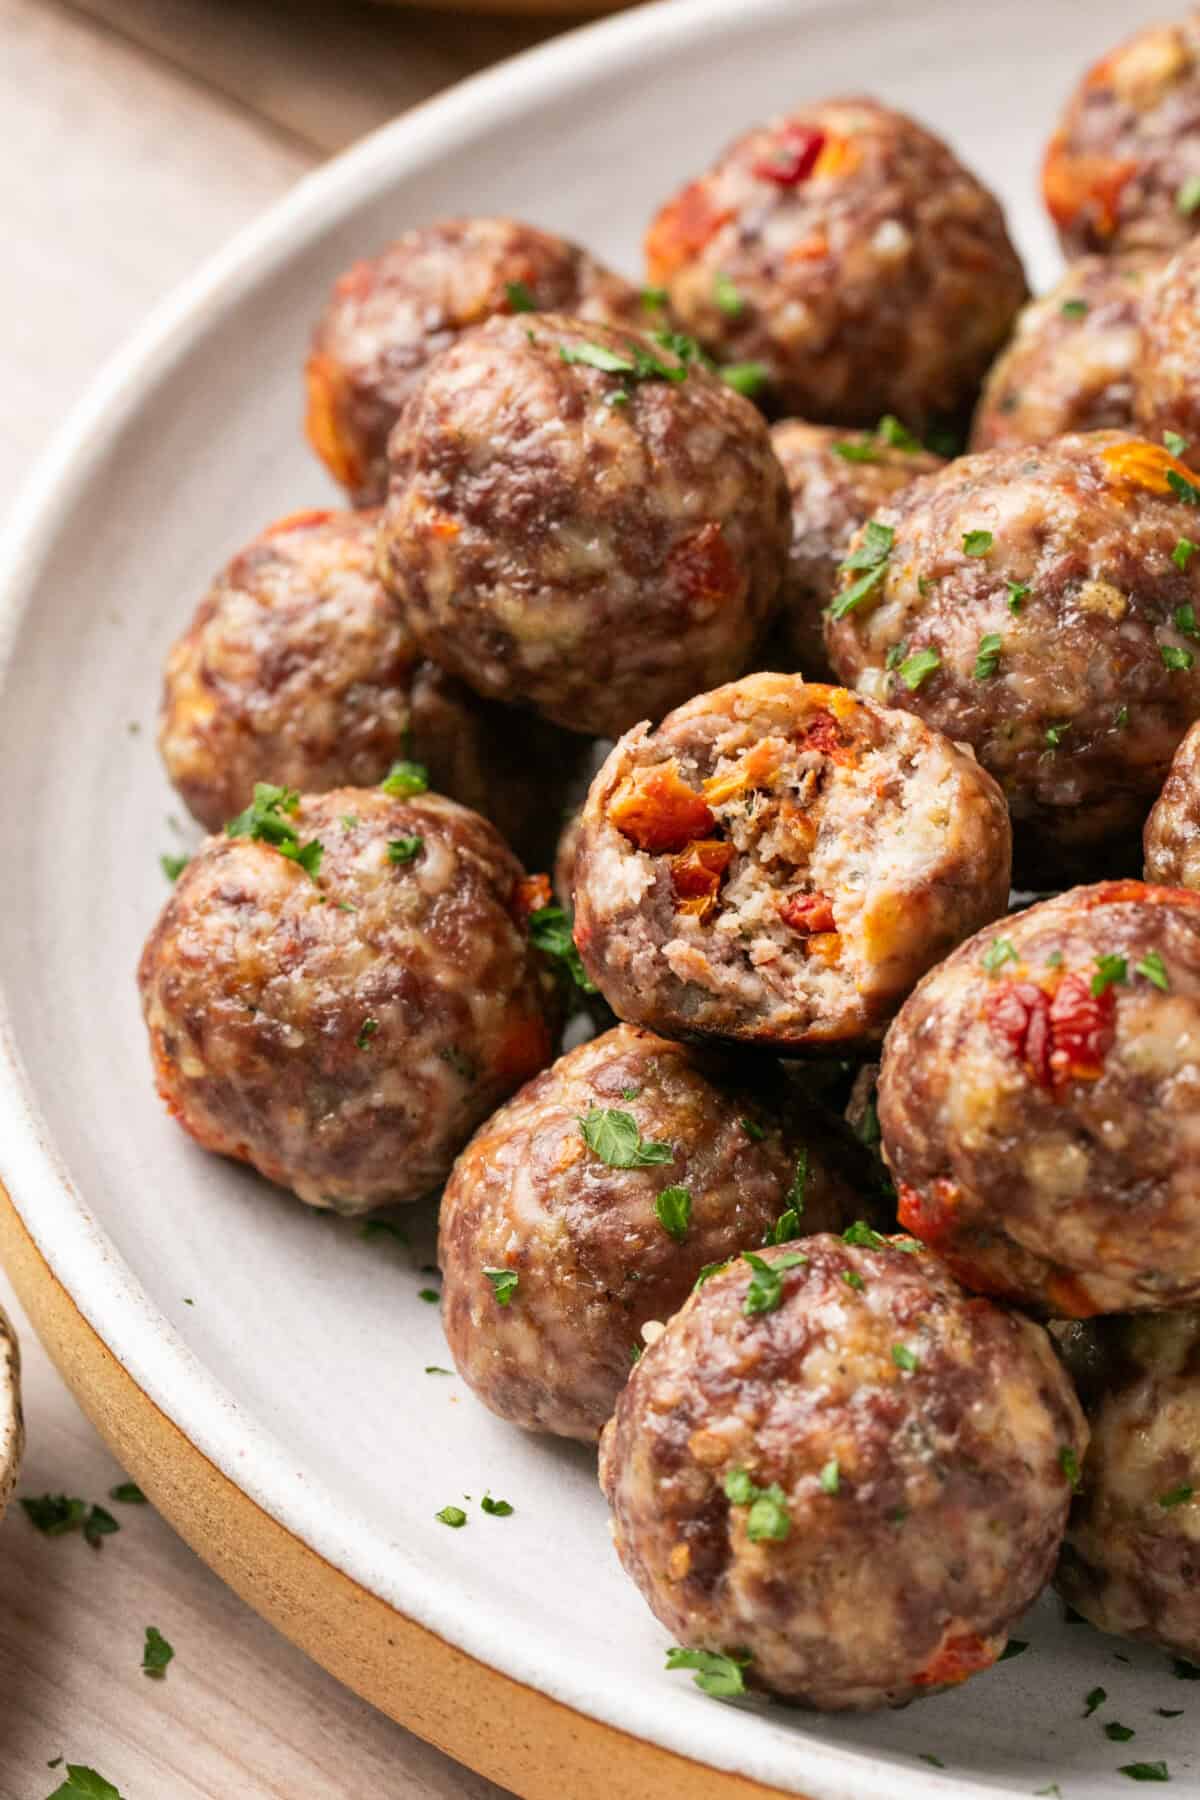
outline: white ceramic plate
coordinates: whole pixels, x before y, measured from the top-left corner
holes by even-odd
[[[417,1297],[425,1281],[405,1260],[191,1147],[153,1095],[132,974],[141,942],[165,894],[157,854],[180,844],[151,735],[163,656],[216,566],[273,516],[328,498],[328,485],[300,438],[300,367],[312,318],[336,272],[407,225],[450,211],[510,212],[567,232],[634,273],[641,230],[655,202],[749,121],[798,100],[867,89],[931,122],[1002,195],[1037,285],[1058,263],[1034,190],[1041,142],[1080,67],[1151,12],[1126,0],[1008,0],[1004,6],[877,0],[674,0],[565,38],[419,109],[313,177],[186,287],[92,391],[23,500],[0,569],[0,753],[4,882],[0,911],[0,1170],[37,1245],[88,1320],[140,1386],[202,1451],[288,1529],[370,1591],[479,1658],[585,1712],[702,1761],[817,1800],[893,1800],[920,1795],[1028,1795],[1058,1781],[1064,1798],[1130,1796],[1120,1763],[1166,1757],[1176,1793],[1195,1795],[1200,1690],[1172,1679],[1166,1658],[1064,1624],[1048,1599],[1028,1623],[1029,1651],[964,1689],[891,1715],[835,1720],[715,1703],[663,1667],[664,1636],[614,1563],[590,1455],[507,1429],[426,1364],[446,1361],[436,1310]],[[515,1516],[447,1532],[434,1510],[487,1487],[514,1502]],[[1114,1716],[1138,1733],[1128,1745],[1108,1742],[1099,1725]],[[1085,1722],[1084,1695],[1100,1684],[1113,1699]]]

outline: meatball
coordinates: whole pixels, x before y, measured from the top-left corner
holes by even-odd
[[[601,1480],[612,1509],[618,1555],[657,1617],[686,1646],[729,1656],[745,1683],[827,1711],[895,1705],[964,1680],[998,1660],[1011,1625],[1037,1594],[1053,1566],[1087,1432],[1078,1402],[1041,1326],[964,1293],[934,1256],[860,1228],[841,1238],[823,1235],[734,1262],[700,1287],[636,1366],[602,1438]]]
[[[1143,258],[1108,259],[1092,255],[1076,262],[1047,294],[1029,304],[1019,316],[1013,339],[992,366],[973,422],[970,447],[976,451],[1039,444],[1069,432],[1132,427],[1135,360],[1138,354],[1140,305],[1152,263]]]
[[[1162,1316],[1108,1319],[1083,1327],[1094,1340],[1099,1389],[1087,1399],[1091,1438],[1056,1577],[1056,1585],[1069,1603],[1100,1630],[1155,1643],[1191,1661],[1200,1661],[1200,1583],[1197,1579],[1200,1511],[1194,1497],[1200,1494],[1200,1316],[1193,1311]]]
[[[354,264],[337,282],[315,331],[306,371],[308,400],[307,431],[313,448],[358,505],[380,503],[387,491],[387,445],[389,433],[429,360],[467,329],[494,315],[542,311],[564,312],[589,320],[647,326],[656,321],[636,289],[569,241],[507,218],[449,219],[409,231],[377,257]]]
[[[227,829],[239,835],[210,838],[185,869],[144,948],[138,976],[159,1090],[173,1116],[206,1148],[244,1160],[312,1205],[351,1214],[418,1198],[441,1181],[474,1128],[553,1055],[555,980],[528,943],[522,868],[487,821],[449,800],[428,793],[405,800],[374,790],[344,788],[313,799],[260,785],[251,808]]]
[[[1149,439],[1170,441],[1183,461],[1200,467],[1200,330],[1196,315],[1200,304],[1200,240],[1184,248],[1147,283],[1141,310],[1141,335],[1134,387],[1134,411],[1139,427]],[[1185,440],[1181,446],[1173,441],[1180,436]]]
[[[924,980],[901,1011],[885,1044],[877,1104],[885,1154],[898,1184],[901,1222],[937,1249],[969,1285],[1063,1316],[1180,1307],[1200,1301],[1200,1169],[1193,1151],[1200,1106],[1200,894],[1123,880],[1073,890],[1005,920],[962,946]]]
[[[792,539],[776,635],[787,667],[797,669],[811,679],[826,679],[832,675],[825,647],[823,615],[837,585],[838,570],[853,536],[866,519],[918,475],[941,468],[941,459],[927,452],[894,420],[885,420],[879,432],[849,432],[787,419],[772,429],[772,442],[787,479],[792,501]]]
[[[758,674],[690,701],[652,731],[643,723],[620,741],[591,785],[576,863],[576,940],[588,972],[619,1016],[672,1035],[711,1035],[789,1050],[872,1044],[919,976],[964,936],[1004,911],[1009,887],[1011,833],[1000,789],[970,757],[902,712],[888,712],[843,690],[784,675]]]
[[[745,668],[774,608],[791,537],[787,487],[760,414],[690,355],[643,337],[548,315],[535,320],[498,318],[463,337],[432,364],[391,440],[392,482],[380,536],[381,565],[426,652],[486,696],[531,704],[568,729],[610,736]]]
[[[1004,787],[1013,816],[1019,877],[1037,889],[1060,884],[1068,872],[1122,872],[1137,866],[1136,840],[1181,736],[1200,711],[1200,667],[1196,666],[1200,565],[1183,546],[1196,528],[1200,492],[1183,466],[1162,447],[1111,432],[1068,436],[1046,446],[992,451],[963,458],[907,489],[860,532],[826,625],[830,657],[841,679],[872,697],[910,710],[973,751]]]
[[[478,1132],[456,1163],[442,1203],[439,1261],[444,1275],[443,1320],[458,1371],[488,1408],[518,1425],[594,1442],[641,1347],[641,1333],[675,1313],[705,1270],[746,1248],[847,1225],[875,1202],[870,1168],[835,1120],[784,1102],[781,1090],[736,1088],[721,1064],[630,1025],[620,1025],[563,1057],[531,1082]],[[497,1298],[496,1275],[516,1277],[508,1299]]]
[[[1169,250],[1191,237],[1200,218],[1200,14],[1194,11],[1178,23],[1150,26],[1108,54],[1089,70],[1070,99],[1045,155],[1042,193],[1068,257],[1090,251]]]
[[[935,136],[909,118],[870,99],[848,98],[814,104],[749,132],[727,149],[715,166],[664,205],[645,240],[650,280],[664,286],[673,315],[719,360],[760,363],[771,409],[835,423],[868,425],[890,411],[914,427],[959,415],[973,403],[979,383],[1028,292],[997,201]]]
[[[1180,744],[1161,793],[1150,813],[1144,832],[1145,878],[1148,882],[1200,890],[1200,722],[1190,728]]]
[[[285,518],[259,535],[222,571],[167,660],[158,738],[169,776],[196,818],[214,831],[249,803],[257,780],[314,793],[335,787],[376,785],[397,760],[415,760],[438,790],[478,810],[495,823],[523,855],[542,855],[554,842],[546,827],[580,765],[579,740],[536,718],[487,702],[420,655],[398,604],[373,572],[377,513],[312,511]]]

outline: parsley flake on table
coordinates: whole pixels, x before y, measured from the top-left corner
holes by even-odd
[[[1182,1483],[1158,1496],[1158,1504],[1163,1510],[1168,1510],[1191,1501],[1195,1491],[1192,1485],[1187,1483]]]
[[[48,1798],[48,1800],[124,1800],[119,1789],[89,1766],[68,1764],[66,1766],[66,1779]]]
[[[387,858],[390,863],[402,865],[410,863],[415,860],[423,847],[424,841],[423,837],[414,835],[389,840],[387,846]]]
[[[380,784],[381,790],[392,797],[408,798],[426,792],[430,786],[428,772],[424,765],[408,760],[395,762],[388,774]]]
[[[581,1135],[588,1148],[611,1168],[634,1168],[672,1162],[674,1153],[667,1143],[643,1140],[637,1122],[630,1113],[617,1109],[592,1107],[586,1115],[580,1115],[578,1121]]]
[[[1018,954],[1012,942],[1005,938],[996,938],[989,943],[980,960],[983,967],[987,973],[993,974],[1010,961],[1015,962],[1019,960]]]
[[[418,1290],[418,1298],[423,1302],[433,1305],[438,1304],[441,1298],[440,1294],[437,1290],[428,1287]]]
[[[858,607],[883,582],[894,541],[894,529],[872,518],[864,527],[862,541],[839,566],[839,573],[865,571],[852,584],[837,595],[827,610],[834,620],[840,620]]]
[[[128,1481],[117,1485],[109,1490],[109,1498],[121,1504],[148,1504],[147,1497],[137,1484]]]
[[[437,1365],[425,1365],[423,1372],[428,1375],[454,1376],[454,1370]]]
[[[1087,1719],[1107,1700],[1107,1693],[1103,1687],[1098,1686],[1090,1690],[1085,1700],[1085,1710],[1082,1716]]]
[[[1132,1780],[1142,1782],[1169,1782],[1170,1776],[1166,1762],[1162,1760],[1151,1762],[1139,1762],[1120,1766],[1118,1772]]]
[[[984,556],[993,548],[994,538],[993,533],[987,530],[977,529],[963,533],[962,548],[965,555],[976,558]]]
[[[170,882],[175,883],[190,861],[190,857],[186,854],[179,854],[163,853],[160,857],[160,865],[163,873]]]
[[[732,389],[747,398],[752,398],[761,392],[768,380],[768,371],[764,363],[751,361],[738,364],[726,365],[719,370],[720,379]]]
[[[655,1201],[655,1213],[664,1231],[677,1243],[682,1243],[686,1238],[692,1211],[692,1198],[687,1186],[674,1185],[661,1190]]]
[[[683,1669],[694,1671],[694,1684],[710,1697],[726,1699],[742,1695],[746,1692],[743,1671],[752,1659],[748,1654],[723,1654],[715,1652],[673,1647],[667,1651],[666,1666],[668,1671]]]
[[[1192,557],[1196,553],[1197,545],[1187,537],[1180,537],[1171,553],[1171,561],[1182,571],[1186,571]]]
[[[1169,1719],[1183,1716],[1183,1709],[1168,1709],[1159,1707],[1154,1710],[1158,1716]]]
[[[1104,1734],[1110,1741],[1119,1742],[1127,1742],[1136,1734],[1134,1730],[1116,1721],[1109,1721],[1104,1726]]]
[[[537,909],[529,915],[528,932],[530,940],[536,949],[559,962],[565,975],[582,994],[594,995],[598,990],[586,973],[572,934],[572,922],[566,911],[560,905],[552,904]],[[622,1097],[634,1098],[638,1089]]]
[[[510,1503],[502,1499],[494,1499],[486,1491],[480,1502],[481,1509],[488,1515],[496,1517],[507,1517],[512,1515],[515,1509]]]
[[[46,1494],[38,1497],[22,1496],[19,1503],[34,1527],[43,1534],[49,1536],[65,1535],[81,1526],[87,1511],[87,1504],[81,1499],[58,1495]]]
[[[1089,310],[1088,304],[1085,300],[1078,298],[1071,298],[1062,302],[1060,308],[1062,315],[1071,318],[1082,318],[1086,316]]]
[[[785,1271],[807,1264],[808,1258],[799,1252],[789,1252],[771,1262],[752,1252],[744,1252],[743,1259],[752,1269],[752,1277],[742,1307],[743,1314],[748,1317],[775,1311],[781,1304],[783,1291],[782,1276]]]
[[[918,1753],[920,1760],[936,1768],[943,1769],[947,1766],[944,1761],[934,1753],[926,1752]]]
[[[996,674],[1003,645],[1003,640],[1000,634],[990,633],[983,635],[979,641],[973,672],[975,680],[989,679]]]
[[[1096,971],[1091,980],[1091,992],[1094,997],[1100,997],[1110,986],[1128,983],[1128,969],[1127,960],[1124,956],[1115,953],[1098,955],[1095,959]]]
[[[175,1654],[173,1647],[154,1625],[146,1627],[142,1664],[142,1673],[151,1678],[161,1680],[165,1678],[167,1668]]]
[[[745,301],[732,278],[728,274],[718,271],[714,278],[713,287],[713,299],[718,309],[727,317],[734,318],[741,316],[745,309]]]
[[[519,1284],[519,1271],[501,1268],[484,1268],[483,1273],[491,1285],[497,1303],[502,1307],[509,1307]]]
[[[291,818],[299,811],[300,797],[298,791],[265,783],[255,783],[252,804],[225,825],[225,835],[231,839],[244,837],[267,843],[282,855],[295,862],[315,881],[320,870],[324,847],[318,838],[302,843]]]
[[[435,1517],[438,1521],[451,1528],[458,1529],[466,1525],[467,1521],[467,1514],[463,1509],[455,1505],[447,1505],[435,1513]]]
[[[537,311],[535,300],[527,284],[519,280],[505,283],[506,298],[512,313],[525,313]]]
[[[98,1550],[102,1547],[102,1539],[119,1531],[121,1527],[118,1521],[104,1507],[94,1503],[89,1509],[83,1522],[82,1531],[85,1542],[93,1549]]]
[[[926,648],[909,656],[899,665],[898,672],[906,687],[911,691],[915,691],[941,664],[940,654],[936,649]]]

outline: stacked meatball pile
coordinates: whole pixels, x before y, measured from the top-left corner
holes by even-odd
[[[265,529],[220,573],[168,660],[159,739],[172,781],[207,830],[147,941],[139,976],[159,1091],[186,1130],[315,1206],[356,1214],[438,1192],[444,1327],[458,1371],[484,1406],[516,1426],[596,1444],[620,1559],[707,1693],[760,1691],[831,1711],[893,1705],[957,1684],[999,1660],[1014,1622],[1052,1577],[1088,1619],[1200,1660],[1200,1046],[1200,663],[1200,44],[1194,20],[1115,51],[1086,78],[1046,156],[1046,200],[1075,263],[1032,304],[997,201],[934,134],[872,100],[834,98],[751,129],[657,213],[641,291],[565,240],[508,220],[456,219],[413,231],[341,277],[316,328],[307,373],[309,438],[347,494],[346,509],[296,513]]]

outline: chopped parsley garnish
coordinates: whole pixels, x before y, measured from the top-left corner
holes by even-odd
[[[1008,595],[1006,603],[1009,611],[1015,615],[1019,612],[1024,601],[1028,596],[1031,590],[1029,584],[1019,582],[1006,578],[1005,585],[1008,591]]]
[[[906,687],[911,691],[918,689],[929,675],[941,665],[940,653],[934,648],[926,648],[907,657],[899,666],[898,672]]]
[[[423,1372],[428,1375],[432,1375],[453,1376],[455,1371],[438,1365],[426,1365]]]
[[[54,1791],[48,1800],[124,1800],[119,1790],[90,1766],[68,1764],[66,1766],[66,1779]],[[54,1767],[61,1763],[61,1757],[47,1766]]]
[[[623,1087],[620,1092],[622,1098],[628,1101],[638,1098],[641,1091],[640,1085],[630,1084]]]
[[[918,1753],[920,1760],[936,1768],[945,1768],[946,1765],[943,1760],[934,1753],[926,1752]]]
[[[1114,728],[1119,729],[1126,729],[1129,719],[1129,710],[1127,705],[1123,704],[1117,711],[1114,717]]]
[[[745,1469],[739,1468],[730,1472],[724,1483],[725,1494],[733,1505],[750,1507],[747,1518],[747,1534],[751,1542],[785,1540],[789,1534],[791,1523],[783,1490],[776,1483],[760,1489]]]
[[[186,854],[163,853],[160,857],[160,866],[165,877],[173,883],[177,880],[190,861],[190,857]]]
[[[46,1494],[41,1496],[21,1496],[20,1504],[30,1522],[38,1531],[47,1536],[63,1536],[79,1530],[90,1547],[97,1550],[101,1548],[103,1538],[120,1530],[119,1522],[102,1506],[88,1503],[77,1497]]]
[[[378,1020],[368,1017],[363,1020],[355,1039],[355,1047],[360,1050],[366,1049],[380,1029]]]
[[[1163,431],[1162,437],[1164,446],[1175,457],[1182,457],[1188,448],[1187,440],[1172,430],[1167,429]]]
[[[1047,727],[1045,734],[1045,742],[1049,748],[1056,749],[1060,746],[1065,735],[1071,728],[1071,721],[1065,721]]]
[[[798,1217],[804,1210],[805,1198],[809,1169],[809,1160],[807,1148],[801,1147],[796,1156],[791,1183],[785,1196],[785,1206]],[[777,1237],[776,1242],[785,1241]]]
[[[893,415],[887,414],[880,419],[876,432],[879,439],[890,447],[904,451],[913,452],[921,449],[920,440]]]
[[[121,1504],[148,1504],[146,1496],[137,1484],[130,1482],[125,1482],[117,1485],[109,1490],[109,1498]]]
[[[698,1274],[693,1291],[697,1290],[716,1274],[728,1266],[729,1259],[703,1265]]]
[[[1135,1781],[1144,1782],[1169,1782],[1170,1776],[1166,1762],[1162,1760],[1152,1762],[1141,1762],[1120,1766],[1118,1772]],[[1197,201],[1200,203],[1200,194]]]
[[[673,1160],[673,1151],[667,1143],[644,1140],[633,1115],[619,1109],[592,1107],[587,1114],[578,1118],[580,1133],[589,1149],[611,1168],[631,1168],[663,1164]]]
[[[1110,1741],[1119,1742],[1128,1742],[1135,1734],[1135,1730],[1115,1721],[1110,1721],[1104,1724],[1104,1734]]]
[[[855,1269],[843,1269],[841,1277],[844,1283],[856,1291],[864,1291],[865,1283],[862,1277]]]
[[[763,1141],[767,1135],[766,1129],[748,1117],[742,1117],[739,1121],[741,1128],[752,1141]]]
[[[896,669],[904,660],[908,652],[907,640],[901,640],[889,648],[885,658],[885,668],[890,671]]]
[[[495,1299],[500,1307],[509,1307],[519,1284],[519,1271],[502,1268],[486,1268],[482,1271],[492,1287]]]
[[[1165,668],[1173,672],[1183,672],[1191,669],[1194,662],[1193,653],[1187,649],[1168,644],[1160,644],[1160,658]]]
[[[714,278],[713,289],[714,302],[720,311],[728,317],[736,319],[745,311],[745,301],[731,277],[719,271]]]
[[[964,533],[962,540],[962,548],[965,555],[976,558],[984,556],[993,548],[994,538],[992,531],[977,529]]]
[[[361,1224],[358,1235],[365,1241],[372,1241],[381,1237],[398,1243],[406,1249],[410,1244],[410,1239],[405,1229],[394,1221],[378,1218],[369,1218]]]
[[[632,1365],[636,1365],[641,1359],[644,1353],[644,1347],[640,1344],[635,1342],[630,1348],[630,1361]]]
[[[666,289],[662,287],[646,287],[641,290],[640,296],[642,307],[651,310],[662,310],[668,305],[668,294]]]
[[[1196,639],[1200,639],[1200,627],[1197,622],[1194,606],[1189,602],[1176,607],[1173,617],[1176,628],[1184,635]]]
[[[1088,304],[1084,299],[1073,298],[1061,302],[1060,312],[1065,316],[1072,318],[1081,318],[1086,316],[1089,310]]]
[[[1194,507],[1200,507],[1200,487],[1176,470],[1169,467],[1166,471],[1166,477],[1169,488],[1182,503]]]
[[[514,1509],[510,1503],[502,1499],[494,1499],[486,1491],[480,1502],[481,1508],[486,1514],[497,1517],[507,1517],[513,1515]]]
[[[412,863],[423,848],[424,839],[420,836],[405,836],[400,838],[389,840],[387,846],[387,858],[390,863],[402,865]]]
[[[1193,1498],[1195,1490],[1191,1484],[1181,1483],[1158,1497],[1158,1505],[1164,1509],[1170,1509],[1188,1502]]]
[[[894,540],[894,529],[876,520],[865,523],[861,542],[840,565],[839,573],[861,570],[866,571],[835,598],[828,610],[835,620],[839,620],[859,606],[884,580]]]
[[[1191,1681],[1200,1681],[1200,1667],[1183,1658],[1175,1657],[1171,1659],[1172,1673],[1176,1679]]]
[[[771,1262],[754,1253],[744,1252],[743,1259],[752,1269],[752,1276],[742,1307],[743,1314],[748,1317],[775,1311],[781,1305],[783,1290],[782,1275],[789,1269],[807,1264],[807,1257],[798,1252],[788,1252]]]
[[[762,362],[744,362],[746,363],[725,365],[719,372],[721,380],[732,389],[747,398],[752,398],[759,394],[766,385],[768,378],[768,370]]]
[[[103,1537],[114,1534],[121,1529],[118,1521],[104,1508],[94,1503],[89,1509],[82,1528],[84,1540],[93,1549],[100,1550]]]
[[[434,1514],[438,1521],[451,1528],[456,1529],[462,1528],[467,1522],[467,1513],[457,1505],[447,1505]]]
[[[1003,640],[1000,634],[989,633],[982,636],[979,642],[973,673],[975,679],[980,680],[991,678],[996,674],[1003,644]]]
[[[161,1680],[165,1678],[167,1668],[175,1654],[174,1649],[157,1628],[153,1625],[146,1627],[142,1664],[142,1673],[151,1678]]]
[[[872,440],[865,439],[860,441],[848,440],[839,440],[831,445],[832,452],[843,460],[854,463],[873,463],[878,461],[878,451]]]
[[[411,761],[403,760],[395,763],[389,773],[380,784],[382,791],[393,797],[407,798],[426,792],[430,786],[428,772],[424,765]]]
[[[903,1344],[893,1344],[891,1353],[893,1363],[901,1370],[911,1373],[916,1371],[919,1366],[919,1360],[915,1353],[907,1346]]]
[[[1160,1707],[1155,1709],[1157,1715],[1164,1718],[1174,1718],[1183,1716],[1183,1709],[1168,1709]]]
[[[440,1295],[438,1291],[434,1289],[426,1287],[418,1290],[418,1298],[422,1301],[428,1304],[437,1304],[440,1300]]]
[[[585,365],[605,373],[618,374],[635,374],[635,364],[630,358],[600,345],[585,343],[574,347],[560,346],[560,360],[569,365]]]
[[[1057,1782],[1052,1782],[1038,1790],[1034,1790],[1035,1800],[1062,1800],[1061,1788]]]
[[[1192,557],[1196,553],[1197,545],[1187,537],[1180,537],[1177,542],[1171,554],[1171,560],[1182,571],[1186,570]]]
[[[1103,954],[1096,957],[1096,972],[1091,979],[1091,991],[1094,997],[1099,997],[1110,987],[1117,984],[1127,984],[1128,976],[1127,960],[1124,956],[1117,954]]]
[[[580,992],[587,995],[594,995],[598,990],[586,973],[578,950],[573,939],[571,918],[561,906],[550,904],[529,914],[528,929],[530,940],[536,949],[559,962],[564,973]],[[625,1093],[624,1098],[635,1097],[636,1089],[633,1094]]]
[[[1015,962],[1019,960],[1017,951],[1011,941],[1005,938],[995,938],[988,946],[981,958],[982,966],[989,974],[993,974],[1010,961]]]
[[[675,1242],[682,1243],[686,1238],[692,1211],[692,1197],[687,1187],[680,1185],[664,1188],[655,1199],[655,1213],[663,1229]]]
[[[1169,991],[1170,987],[1169,977],[1161,955],[1156,951],[1150,951],[1134,965],[1135,973],[1139,974],[1163,991]]]
[[[1058,1461],[1060,1469],[1075,1491],[1079,1489],[1081,1477],[1081,1472],[1077,1454],[1072,1446],[1063,1446],[1059,1448]]]
[[[673,1647],[667,1651],[666,1666],[669,1671],[684,1669],[695,1671],[693,1678],[696,1686],[712,1698],[726,1699],[742,1695],[746,1692],[743,1671],[752,1658],[746,1653],[728,1655],[709,1651]]]
[[[1200,206],[1200,177],[1192,177],[1181,185],[1176,194],[1175,200],[1176,208],[1181,215],[1188,216]]]
[[[862,1220],[857,1220],[844,1230],[842,1237],[844,1244],[876,1250],[887,1248],[887,1240]]]
[[[315,882],[323,856],[323,845],[315,838],[303,844],[291,820],[299,809],[300,797],[297,791],[264,783],[255,783],[252,804],[227,824],[224,831],[230,839],[244,837],[268,843],[281,854],[299,864]]]
[[[838,1493],[840,1484],[840,1468],[838,1458],[834,1455],[821,1468],[818,1478],[820,1488],[825,1494],[832,1495]]]
[[[1086,1718],[1090,1717],[1099,1707],[1105,1703],[1107,1696],[1106,1690],[1101,1685],[1090,1690],[1085,1700],[1085,1710],[1082,1716]]]
[[[793,1240],[800,1235],[800,1221],[799,1212],[795,1206],[787,1206],[767,1232],[765,1242],[770,1245],[777,1246]]]
[[[506,297],[513,313],[525,313],[537,311],[536,303],[528,286],[523,281],[512,281],[505,284]]]

